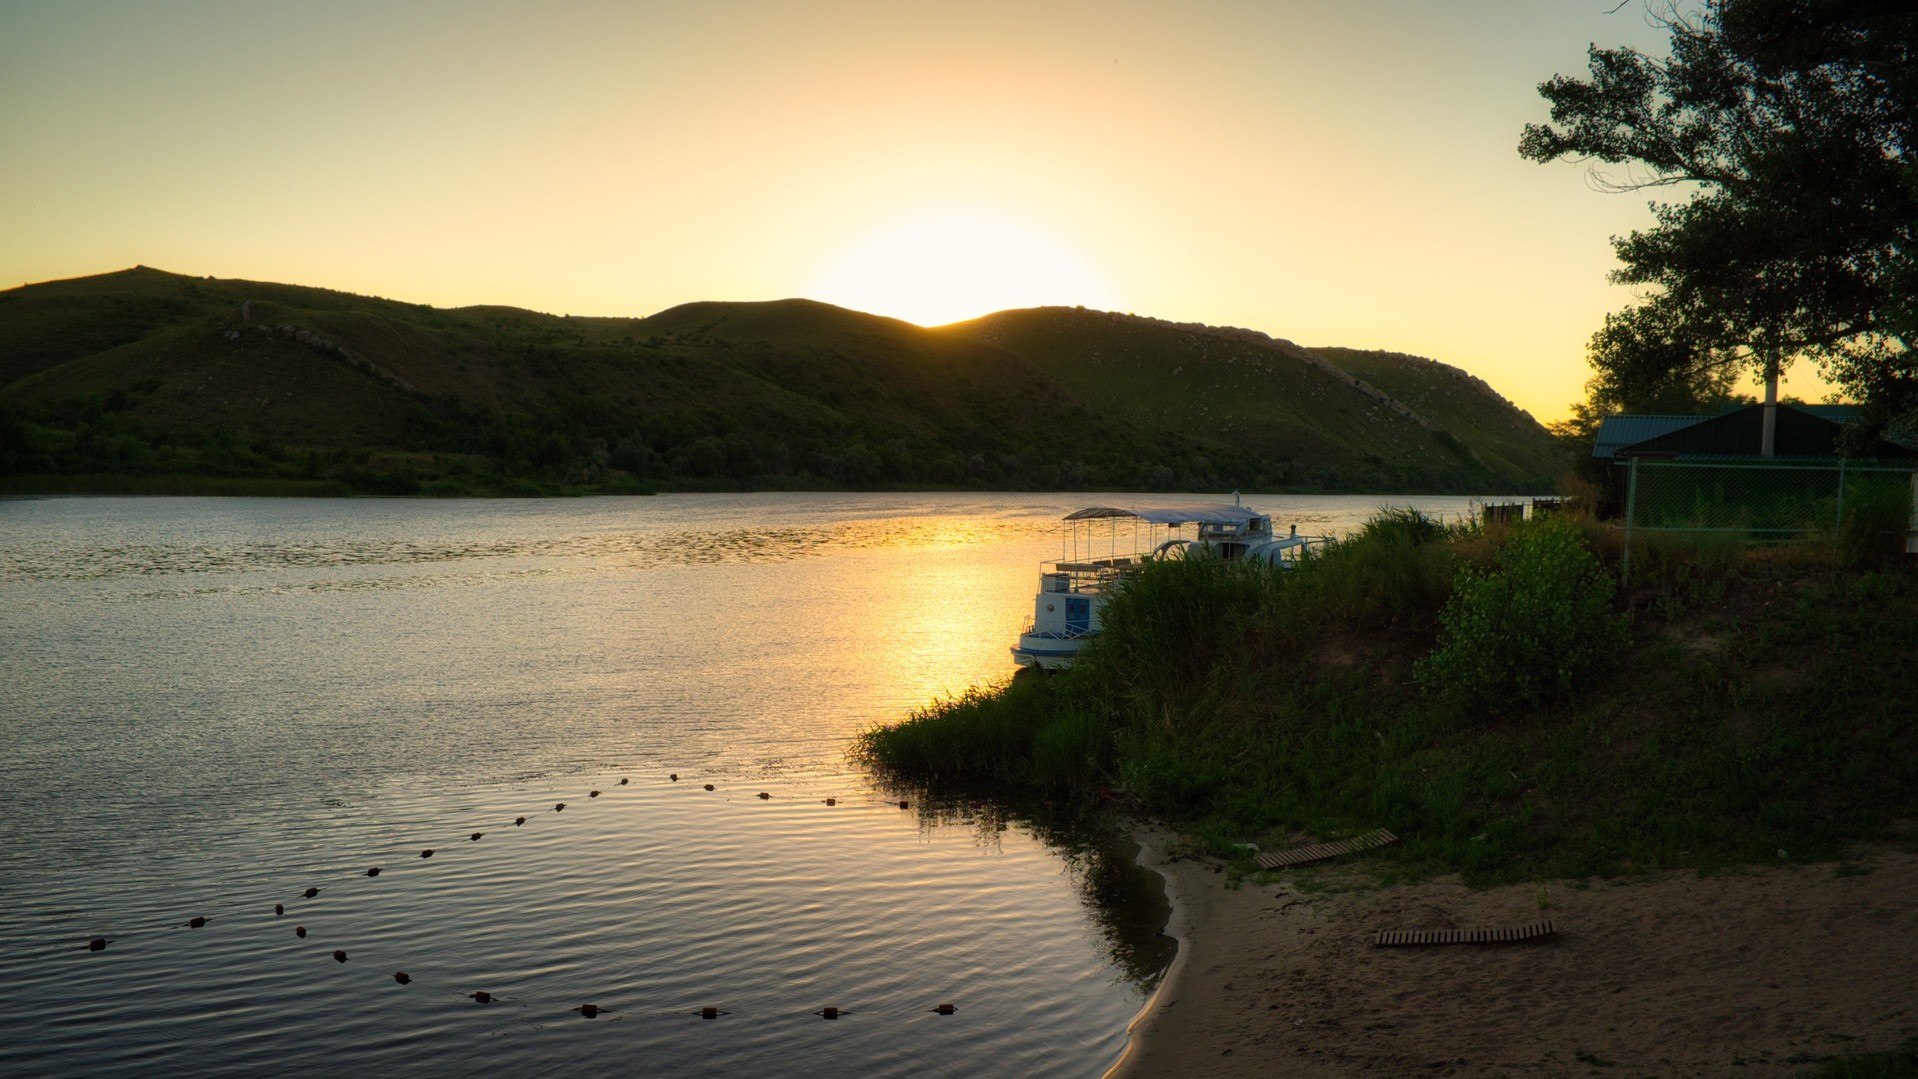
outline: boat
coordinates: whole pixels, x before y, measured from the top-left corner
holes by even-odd
[[[1101,631],[1101,607],[1123,577],[1150,562],[1196,558],[1259,562],[1291,570],[1311,549],[1326,542],[1324,537],[1299,535],[1295,524],[1285,536],[1274,535],[1271,517],[1234,502],[1148,508],[1086,507],[1065,516],[1060,558],[1042,564],[1032,618],[1010,651],[1018,666],[1043,672],[1065,669]]]

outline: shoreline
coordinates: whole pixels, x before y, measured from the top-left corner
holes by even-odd
[[[1378,888],[1338,865],[1311,871],[1311,891],[1300,890],[1297,879],[1228,887],[1212,860],[1179,857],[1172,833],[1139,827],[1140,863],[1165,877],[1179,953],[1128,1030],[1127,1047],[1105,1079],[1153,1079],[1183,1075],[1554,1074],[1617,1067],[1616,1075],[1800,1075],[1832,1057],[1894,1048],[1918,1032],[1918,995],[1909,972],[1918,969],[1918,851],[1886,845],[1861,846],[1851,862],[1753,868],[1706,878],[1686,870],[1621,881],[1513,885],[1475,891],[1450,878]],[[1519,925],[1552,917],[1559,938],[1535,944],[1376,949],[1370,935],[1379,928],[1495,928]]]
[[[1129,1073],[1134,1060],[1162,1015],[1161,1002],[1181,979],[1191,950],[1190,945],[1189,906],[1174,875],[1166,866],[1166,848],[1174,839],[1171,833],[1135,824],[1130,833],[1138,849],[1134,857],[1137,864],[1161,876],[1170,911],[1162,934],[1177,941],[1177,949],[1154,989],[1126,1026],[1126,1045],[1119,1057],[1102,1075],[1102,1079],[1121,1079]]]

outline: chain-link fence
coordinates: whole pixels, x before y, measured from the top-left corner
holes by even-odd
[[[1851,460],[1785,461],[1775,460],[1630,457],[1623,465],[1627,470],[1623,516],[1627,575],[1633,535],[1648,533],[1712,533],[1736,535],[1751,544],[1822,538],[1876,541],[1907,550],[1918,535],[1913,503],[1918,502],[1918,460]]]

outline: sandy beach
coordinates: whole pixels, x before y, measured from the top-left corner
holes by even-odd
[[[1454,879],[1370,889],[1350,869],[1318,869],[1327,890],[1301,890],[1296,879],[1231,888],[1213,861],[1176,857],[1173,836],[1147,832],[1141,859],[1168,876],[1182,953],[1157,996],[1134,1024],[1131,1049],[1113,1074],[1124,1079],[1183,1076],[1518,1075],[1702,1076],[1801,1073],[1831,1055],[1892,1048],[1918,1031],[1918,853],[1883,847],[1863,848],[1851,863],[1755,868],[1703,879],[1691,871],[1581,887],[1563,883],[1533,884],[1474,891]],[[1381,928],[1495,928],[1519,926],[1550,917],[1559,936],[1529,945],[1376,948],[1372,936]]]

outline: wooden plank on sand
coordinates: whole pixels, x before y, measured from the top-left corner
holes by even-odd
[[[1449,929],[1426,930],[1418,929],[1403,930],[1383,929],[1378,931],[1375,940],[1375,947],[1436,945],[1469,943],[1482,944],[1518,943],[1548,939],[1557,935],[1553,923],[1548,919],[1520,927],[1492,930],[1481,929],[1473,930]]]
[[[1262,869],[1278,869],[1325,860],[1344,854],[1367,850],[1397,842],[1398,837],[1382,828],[1354,838],[1330,843],[1323,843],[1281,851],[1260,854],[1255,861]]]

